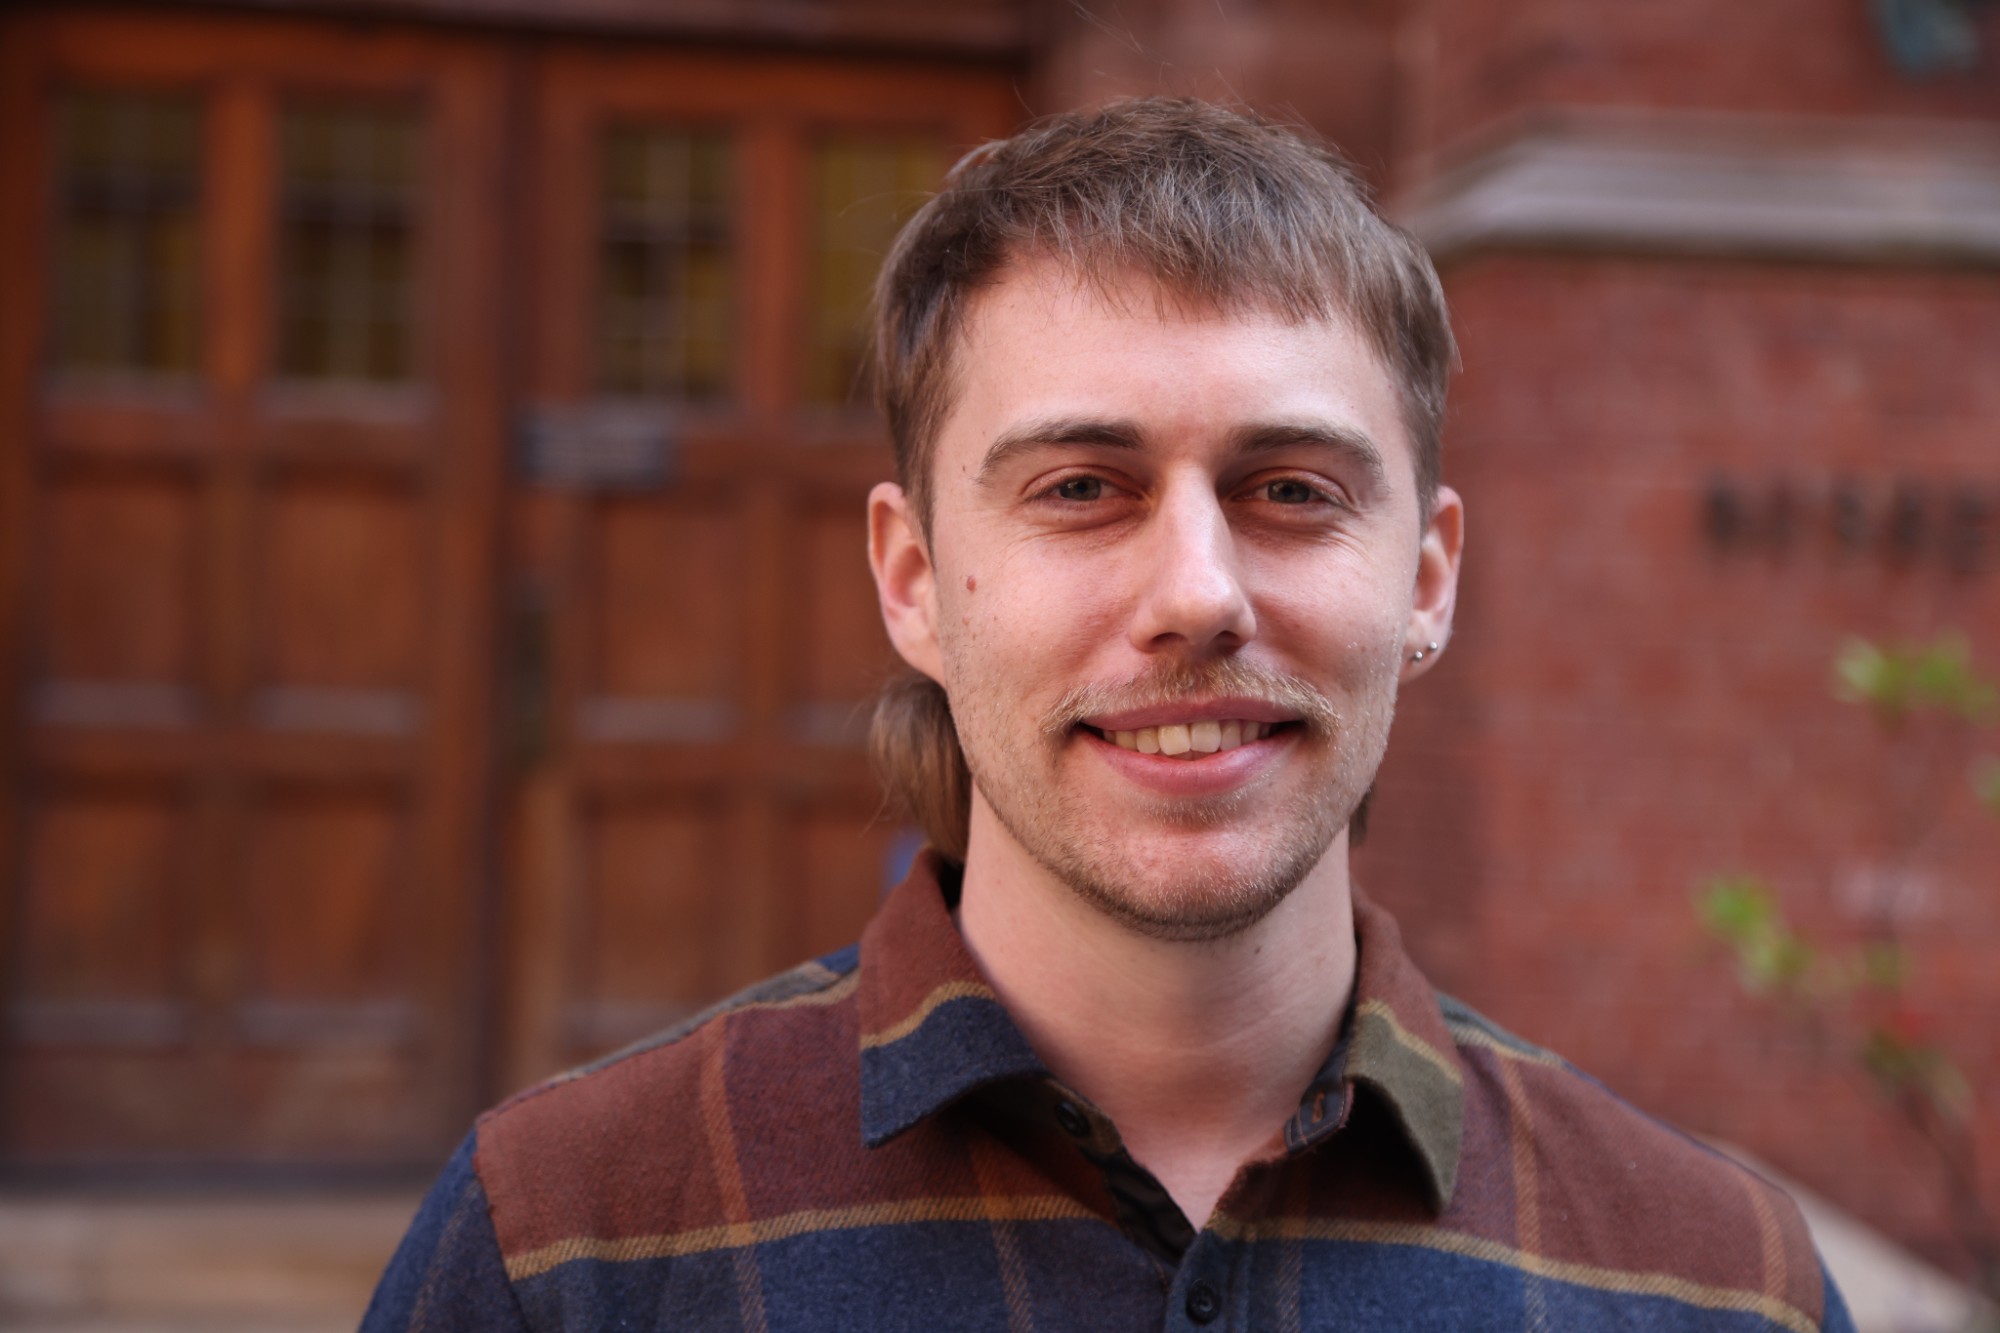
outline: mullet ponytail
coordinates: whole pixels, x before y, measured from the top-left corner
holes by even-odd
[[[972,780],[959,743],[947,696],[939,683],[911,668],[886,683],[878,696],[870,729],[870,755],[892,811],[916,821],[930,843],[949,859],[963,864],[967,854]]]

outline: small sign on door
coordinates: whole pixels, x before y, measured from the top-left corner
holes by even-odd
[[[518,446],[518,466],[526,480],[551,486],[600,491],[653,490],[671,481],[675,439],[670,412],[653,406],[593,403],[542,406],[528,410],[522,418]]]

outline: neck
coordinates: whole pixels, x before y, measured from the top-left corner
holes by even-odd
[[[1159,1179],[1195,1227],[1202,1227],[1242,1162],[1271,1145],[1334,1044],[1351,996],[1356,960],[1344,830],[1298,887],[1258,923],[1223,940],[1190,942],[1151,938],[1104,914],[1054,877],[1004,833],[977,795],[959,919],[969,949],[1036,1051],[1057,1077],[1086,1096],[1114,1120],[1129,1151]]]

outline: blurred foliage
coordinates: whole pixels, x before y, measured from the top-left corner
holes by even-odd
[[[1857,638],[1844,645],[1835,660],[1836,694],[1844,700],[1868,705],[1887,721],[1896,722],[1916,712],[1939,712],[1977,725],[1991,723],[1999,690],[1992,681],[1980,675],[1971,664],[1969,648],[1961,636],[1946,636],[1932,645],[1885,649]]]
[[[1980,798],[1996,815],[2000,815],[2000,760],[1988,757],[1975,768],[1974,787]]]
[[[1786,924],[1769,888],[1756,877],[1742,875],[1714,880],[1696,906],[1704,927],[1733,950],[1739,979],[1745,988],[1754,994],[1791,991],[1801,984],[1815,961],[1815,950]]]
[[[1815,1024],[1836,1026],[1853,1034],[1852,1053],[1877,1086],[1892,1098],[1921,1096],[1936,1114],[1957,1125],[1969,1125],[1972,1109],[1970,1081],[1931,1035],[1930,1025],[1907,1002],[1904,989],[1911,972],[1907,951],[1895,941],[1875,940],[1841,950],[1830,950],[1807,939],[1789,924],[1769,887],[1755,877],[1740,875],[1715,879],[1697,900],[1697,913],[1709,934],[1729,948],[1741,983],[1747,992],[1810,1006]]]
[[[1705,933],[1726,949],[1745,992],[1776,1002],[1824,1048],[1836,1048],[1883,1094],[1885,1104],[1932,1149],[1959,1236],[1972,1255],[1984,1293],[2000,1302],[2000,1235],[1979,1194],[1975,1152],[1973,1088],[1907,992],[1918,965],[1892,933],[1835,948],[1807,936],[1791,925],[1770,885],[1751,873],[1712,878],[1696,896],[1695,911]],[[2000,687],[1976,668],[1963,637],[1947,636],[1927,645],[1880,646],[1858,638],[1843,645],[1834,662],[1835,697],[1867,708],[1893,739],[1910,719],[1926,715],[1965,732],[1991,725],[2000,702]],[[1971,785],[1982,804],[2000,816],[2000,757],[1984,756],[1972,765]],[[1898,849],[1905,861],[1913,858],[1915,846]]]

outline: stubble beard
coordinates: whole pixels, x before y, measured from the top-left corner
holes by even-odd
[[[1237,935],[1262,920],[1291,894],[1317,866],[1361,803],[1384,753],[1394,701],[1394,672],[1370,681],[1344,715],[1310,683],[1227,659],[1192,667],[1177,665],[1122,685],[1074,691],[1050,710],[1039,725],[1041,772],[1026,766],[982,763],[982,746],[966,741],[989,731],[970,716],[959,732],[974,783],[1004,830],[1046,870],[1093,908],[1142,936],[1180,942],[1216,941]],[[1331,769],[1323,781],[1292,793],[1284,810],[1272,812],[1269,839],[1247,856],[1227,851],[1160,870],[1126,853],[1139,832],[1098,830],[1085,796],[1053,780],[1064,746],[1090,743],[1072,734],[1077,719],[1199,694],[1241,696],[1277,701],[1301,715],[1301,732],[1288,743],[1317,750]],[[1140,825],[1197,831],[1242,820],[1261,794],[1253,790],[1201,798],[1154,797],[1141,809]]]

